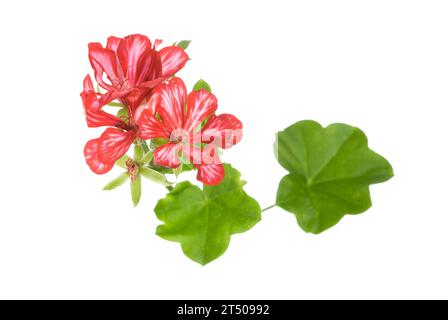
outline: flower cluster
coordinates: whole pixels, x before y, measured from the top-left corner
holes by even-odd
[[[109,37],[105,48],[99,43],[89,43],[89,58],[98,87],[96,91],[89,74],[85,78],[81,95],[84,107],[88,127],[107,127],[100,137],[87,142],[84,151],[87,164],[95,174],[104,174],[110,171],[117,162],[125,156],[132,144],[145,146],[145,150],[150,153],[149,162],[145,163],[145,169],[149,169],[161,174],[172,171],[177,174],[185,168],[197,169],[197,179],[207,185],[215,185],[220,183],[225,176],[224,167],[219,158],[219,150],[230,148],[242,139],[242,123],[235,116],[228,114],[216,114],[218,105],[216,97],[206,88],[198,88],[187,94],[187,89],[182,79],[175,76],[190,59],[182,46],[174,45],[159,49],[162,40],[155,40],[153,44],[145,35],[131,35],[123,38]],[[121,106],[120,111],[115,114],[106,111],[105,106]],[[147,143],[151,139],[150,148]]]

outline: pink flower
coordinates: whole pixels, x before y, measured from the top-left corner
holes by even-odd
[[[81,94],[85,110],[88,127],[98,127],[109,126],[99,138],[91,140],[86,144],[84,151],[86,161],[92,171],[98,174],[104,174],[112,169],[116,160],[123,156],[138,136],[139,129],[135,121],[135,113],[139,105],[147,100],[153,88],[165,80],[171,77],[185,65],[189,58],[183,49],[175,46],[166,47],[158,51],[157,46],[162,42],[156,39],[154,47],[146,36],[140,35],[131,35],[122,39],[115,37],[109,37],[105,49],[98,43],[89,43],[89,58],[98,84],[107,92],[103,94],[95,92],[90,76],[84,78],[84,88]],[[126,122],[104,111],[103,107],[110,102],[117,99],[127,108],[129,118]]]
[[[170,141],[154,150],[154,162],[159,165],[175,169],[181,165],[182,159],[186,159],[198,169],[197,179],[207,185],[215,185],[221,182],[225,174],[223,164],[219,161],[218,148],[227,149],[238,143],[242,137],[242,123],[235,116],[228,114],[215,115],[218,106],[216,97],[212,94],[203,89],[191,92],[188,96],[184,82],[179,78],[174,78],[155,88],[152,96],[146,105],[139,108],[136,114],[136,122],[140,129],[139,134],[141,138],[146,139],[162,138]]]
[[[158,51],[157,47],[162,42],[156,39],[154,47],[149,39],[145,35],[134,34],[121,39],[113,36],[108,38],[106,48],[99,43],[89,43],[89,59],[95,73],[95,77],[98,83],[103,89],[107,90],[106,96],[111,96],[119,100],[125,105],[134,110],[138,107],[148,92],[153,88],[182,69],[187,62],[189,58],[185,51],[181,47],[173,46],[166,47]],[[104,73],[106,76],[106,81],[104,78]]]

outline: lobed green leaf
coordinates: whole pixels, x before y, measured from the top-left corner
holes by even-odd
[[[280,207],[294,214],[301,228],[307,232],[318,234],[337,224],[345,214],[359,214],[371,208],[371,201],[369,189],[370,185],[386,181],[393,177],[393,169],[386,159],[369,149],[367,138],[360,129],[344,124],[333,124],[324,129],[319,123],[312,121],[301,121],[278,133],[275,146],[278,161],[290,173],[281,180],[278,190],[276,204]]]
[[[261,210],[258,202],[246,194],[243,188],[246,182],[240,179],[240,173],[229,165],[225,165],[226,175],[222,183],[216,186],[204,186],[203,190],[187,181],[179,184],[163,199],[159,200],[155,209],[156,215],[164,224],[157,227],[157,234],[166,240],[179,242],[186,256],[202,265],[206,264],[220,257],[227,249],[230,243],[231,235],[247,231],[257,224],[261,218]]]

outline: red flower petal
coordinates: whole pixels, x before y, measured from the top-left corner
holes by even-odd
[[[101,136],[99,139],[98,148],[98,159],[105,163],[113,163],[120,158],[126,153],[136,137],[135,132],[131,131],[123,131],[119,129],[115,128],[108,128]]]
[[[187,99],[187,104],[188,108],[184,125],[184,128],[188,131],[192,131],[198,127],[201,123],[212,115],[216,111],[218,106],[216,97],[212,94],[203,89],[199,91],[194,91],[190,93]]]
[[[98,106],[101,107],[102,107],[111,102],[117,99],[121,99],[131,92],[132,90],[133,89],[129,89],[121,91],[112,89],[113,90],[110,90],[104,94],[100,96],[100,98],[98,100]]]
[[[183,156],[189,159],[190,163],[194,165],[198,170],[197,179],[207,185],[215,185],[219,184],[222,180],[225,174],[223,165],[219,157],[218,152],[215,146],[211,144],[205,146],[203,150],[193,144],[189,145],[184,145],[182,148]]]
[[[99,160],[98,157],[98,144],[100,140],[101,139],[93,139],[95,140],[90,140],[86,145],[84,151],[86,162],[89,166],[92,171],[97,174],[104,174],[108,172],[113,168],[114,164],[115,163],[105,163]]]
[[[87,108],[85,108],[85,111],[86,119],[88,127],[92,128],[108,126],[120,126],[125,124],[122,120],[115,116],[107,113],[102,110],[101,110],[94,112]]]
[[[197,179],[198,180],[205,184],[205,185],[212,186],[219,184],[223,179],[225,175],[225,172],[223,164],[212,164],[208,165],[202,165],[198,166],[198,170]]]
[[[201,161],[200,165],[201,165],[223,164],[222,163],[219,157],[219,153],[216,146],[212,144],[207,144],[203,149],[201,155]]]
[[[172,168],[177,168],[181,163],[180,159],[179,154],[181,150],[181,145],[177,143],[170,142],[166,144],[157,148],[154,152],[154,163],[161,166]]]
[[[151,81],[151,80],[160,78],[162,73],[162,63],[158,52],[151,49],[141,57],[136,84],[140,85],[142,83],[146,81]]]
[[[120,98],[121,103],[128,107],[129,110],[130,108],[131,113],[135,113],[135,112],[141,104],[142,102],[148,94],[150,90],[145,88],[133,88],[129,93],[125,95]]]
[[[157,39],[154,41],[153,48],[154,50],[155,48],[155,50],[160,46],[163,41],[159,39]]]
[[[157,94],[151,94],[151,95],[150,99],[139,106],[134,113],[134,117],[136,121],[138,121],[143,111],[148,110],[151,115],[154,115],[156,112],[156,110],[160,103],[160,96]]]
[[[86,93],[95,93],[95,89],[94,89],[92,81],[90,75],[88,75],[84,78],[83,83],[83,91]]]
[[[154,57],[151,42],[146,36],[136,34],[128,36],[122,39],[117,49],[117,54],[129,87],[135,87],[140,74],[146,74],[150,71],[154,71],[150,67],[154,61]],[[160,69],[158,73],[162,73]],[[153,77],[149,80],[155,79]],[[161,63],[159,67],[161,68]]]
[[[106,89],[110,88],[110,85],[104,82],[103,77],[103,73],[105,72],[107,76],[111,83],[112,83],[118,79],[118,74],[116,57],[115,52],[109,49],[104,49],[100,43],[91,43],[88,45],[89,49],[89,58],[91,65],[95,72],[95,77],[99,85]]]
[[[106,48],[111,50],[115,52],[116,52],[120,43],[122,39],[117,37],[111,36],[107,39],[107,44]]]
[[[157,109],[156,109],[164,124],[170,132],[183,128],[184,116],[184,112],[186,104],[187,91],[184,82],[179,78],[173,78],[167,83],[163,83],[154,90],[154,93],[160,95],[160,103]]]
[[[171,47],[166,47],[160,50],[159,52],[162,63],[162,77],[168,77],[176,73],[185,66],[189,59],[187,54],[184,49],[176,46],[169,46]]]
[[[139,127],[139,137],[145,140],[157,138],[161,138],[170,139],[170,133],[166,127],[153,115],[150,110],[139,111],[138,119],[135,121]]]
[[[100,103],[98,100],[96,92],[94,90],[92,82],[89,74],[84,80],[84,89],[81,95],[83,102],[86,117],[87,125],[90,127],[115,126],[124,125],[123,121],[117,117],[101,110]]]
[[[212,143],[217,146],[221,148],[227,149],[233,146],[241,141],[242,137],[242,130],[243,126],[240,120],[234,116],[230,114],[222,114],[218,116],[212,116],[207,122],[202,131],[202,141],[206,143]]]
[[[153,80],[151,80],[145,81],[139,84],[139,87],[143,87],[145,88],[152,89],[156,87],[162,83],[162,82],[166,80],[166,78],[160,77]]]
[[[184,159],[188,159],[190,165],[191,164],[197,166],[203,164],[202,159],[202,149],[196,144],[194,142],[190,141],[192,143],[182,145],[182,152]]]

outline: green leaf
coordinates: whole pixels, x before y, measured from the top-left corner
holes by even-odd
[[[191,42],[191,40],[183,40],[178,42],[174,45],[181,48],[185,50],[188,48]]]
[[[172,185],[166,178],[163,174],[150,168],[142,167],[139,172],[144,177],[156,183],[160,184],[164,186],[168,186]]]
[[[184,163],[182,164],[182,168],[181,172],[186,172],[194,170],[195,168],[193,164],[188,164]]]
[[[228,248],[232,234],[242,233],[252,228],[261,218],[261,210],[257,201],[247,195],[243,189],[245,182],[240,179],[240,173],[229,165],[225,165],[226,177],[218,186],[204,186],[203,190],[189,182],[183,182],[179,184],[163,199],[159,200],[155,210],[157,216],[164,224],[157,227],[157,234],[166,240],[179,242],[186,256],[200,264],[204,265],[220,257]]]
[[[115,189],[120,186],[124,184],[129,178],[129,175],[126,173],[121,174],[121,175],[110,182],[102,189],[107,191]]]
[[[301,228],[307,232],[318,234],[337,224],[345,214],[359,214],[370,208],[371,204],[369,185],[384,182],[393,177],[393,170],[390,164],[381,156],[369,149],[367,138],[360,129],[343,124],[333,124],[324,129],[319,123],[312,121],[301,121],[278,133],[276,142],[277,158],[279,162],[289,173],[280,183],[277,194],[276,205],[294,214]]]
[[[140,201],[141,195],[141,178],[139,174],[136,179],[136,180],[131,182],[131,195],[134,206],[136,207]]]
[[[194,91],[200,91],[201,89],[205,89],[207,91],[211,93],[212,91],[210,85],[205,81],[201,79],[194,85],[193,90]]]
[[[130,157],[125,154],[126,155],[123,155],[120,159],[115,162],[115,166],[116,165],[121,168],[126,169],[127,169],[127,164],[126,166],[127,161],[131,159]]]

